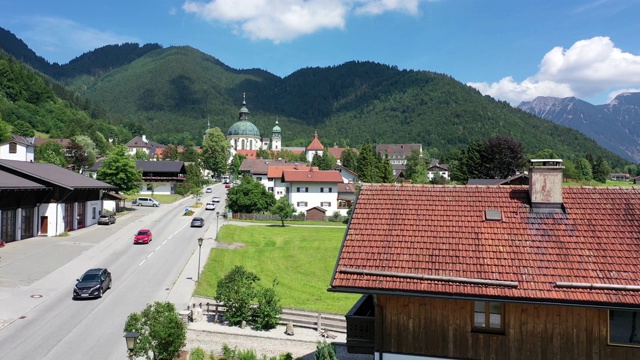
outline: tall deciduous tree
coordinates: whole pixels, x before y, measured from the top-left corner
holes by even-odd
[[[580,158],[576,163],[576,169],[579,175],[578,181],[579,180],[581,180],[588,181],[592,179],[592,168],[591,164],[588,159],[584,158]]]
[[[245,155],[236,153],[233,157],[229,169],[235,179],[238,175],[239,174],[239,170],[242,163],[246,157]]]
[[[253,301],[257,293],[256,289],[256,285],[260,278],[255,274],[246,270],[244,267],[237,265],[218,282],[214,299],[223,303],[226,309],[225,318],[231,325],[237,325],[244,321],[250,321],[252,312],[251,307]]]
[[[3,142],[9,141],[11,138],[11,132],[9,124],[8,124],[0,119],[0,143]]]
[[[49,141],[40,145],[36,148],[35,157],[36,161],[43,163],[49,163],[57,165],[61,167],[67,167],[67,162],[65,154],[65,148],[59,143],[55,141]]]
[[[593,173],[593,179],[598,182],[605,183],[610,177],[611,172],[611,168],[607,162],[599,155],[594,162],[594,165],[592,169]]]
[[[524,167],[525,157],[524,149],[521,143],[515,139],[507,136],[494,136],[485,141],[481,154],[483,174],[485,178],[494,179],[502,179],[507,178],[521,171]]]
[[[406,156],[405,173],[405,178],[410,179],[415,183],[422,184],[428,182],[427,175],[427,170],[425,161],[422,155],[419,150],[414,148],[408,156]]]
[[[124,332],[137,332],[139,335],[137,343],[132,352],[134,356],[157,360],[171,360],[176,358],[180,351],[186,344],[186,326],[179,316],[173,303],[169,302],[156,302],[148,305],[141,313],[133,313],[128,316],[124,328]]]
[[[289,202],[286,196],[283,196],[276,201],[274,206],[270,209],[270,213],[280,217],[282,227],[286,226],[285,225],[283,220],[288,219],[293,216],[295,212],[295,208],[293,204]]]
[[[220,128],[216,127],[207,131],[202,146],[202,160],[204,168],[212,171],[216,176],[220,176],[228,172],[227,163],[230,157],[230,145]]]
[[[172,161],[174,161],[178,159],[178,148],[174,145],[170,144],[165,147],[162,151],[162,155],[161,155],[163,160]]]
[[[97,179],[117,187],[120,192],[127,194],[135,193],[139,191],[142,180],[142,170],[136,170],[136,161],[129,155],[126,147],[121,145],[115,148],[102,162],[97,174]]]

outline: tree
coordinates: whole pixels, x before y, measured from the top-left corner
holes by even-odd
[[[178,150],[178,148],[174,145],[169,144],[162,151],[161,155],[163,160],[172,161],[173,161],[177,160],[179,155]]]
[[[239,171],[240,167],[242,163],[246,157],[245,155],[236,153],[233,157],[229,169],[235,178],[237,178]]]
[[[237,325],[244,321],[250,322],[252,314],[251,306],[256,294],[256,283],[261,279],[255,274],[248,271],[242,266],[237,265],[219,281],[216,288],[215,300],[220,302],[226,307],[225,318],[231,325]]]
[[[192,143],[187,145],[183,148],[183,151],[179,153],[179,160],[183,161],[184,162],[190,162],[194,163],[198,161],[198,157],[199,157],[197,150],[195,149],[193,144]]]
[[[269,211],[275,203],[275,197],[273,193],[267,191],[265,187],[261,183],[256,181],[251,176],[244,176],[241,183],[229,189],[227,195],[227,206],[232,212],[241,213],[264,213]]]
[[[459,176],[466,181],[473,178],[484,178],[482,171],[482,164],[481,153],[483,149],[483,144],[480,142],[473,142],[462,152],[461,156]]]
[[[8,141],[11,139],[11,132],[9,124],[8,124],[0,119],[0,143]]]
[[[285,227],[284,220],[290,218],[294,215],[296,210],[293,204],[289,202],[285,196],[283,196],[276,201],[274,206],[270,209],[270,213],[280,217],[282,223],[282,227]]]
[[[75,166],[79,170],[92,166],[96,160],[96,148],[94,143],[87,135],[78,135],[72,139],[66,150],[67,161]]]
[[[271,287],[258,288],[256,292],[257,305],[252,312],[252,321],[255,328],[263,330],[269,330],[275,328],[280,320],[280,316],[282,313],[282,308],[280,304],[280,299],[276,291],[276,287],[278,283],[277,279],[274,279]]]
[[[354,171],[356,170],[357,166],[357,155],[355,151],[354,150],[350,148],[346,148],[342,153],[340,159],[341,165]]]
[[[379,182],[386,183],[395,183],[395,177],[393,172],[393,168],[390,161],[388,153],[387,155],[386,153],[384,158],[380,158],[378,169],[381,177]]]
[[[585,158],[580,158],[576,163],[576,169],[580,177],[576,179],[579,180],[588,181],[592,179],[592,167],[590,162]]]
[[[141,313],[133,313],[129,315],[126,321],[124,329],[125,333],[134,331],[139,333],[138,341],[132,353],[137,357],[143,356],[148,359],[161,360],[171,360],[176,358],[180,351],[186,344],[186,326],[179,316],[174,305],[170,302],[156,302],[149,304]]]
[[[356,170],[359,176],[360,180],[364,183],[374,183],[379,182],[380,178],[377,165],[379,156],[376,153],[369,140],[366,140],[362,147],[358,156],[357,161],[358,166]]]
[[[65,148],[59,143],[55,141],[47,141],[36,148],[35,154],[35,158],[38,162],[54,164],[66,168],[67,162],[65,152]]]
[[[230,158],[230,144],[222,132],[218,127],[216,127],[207,131],[202,146],[202,160],[204,168],[212,171],[216,176],[220,176],[228,172],[227,162]]]
[[[264,149],[258,149],[256,153],[256,158],[259,159],[269,159],[271,158],[271,154],[268,150]]]
[[[611,168],[607,162],[600,156],[598,156],[594,163],[592,170],[593,174],[593,179],[598,182],[605,183],[610,177],[611,172]]]
[[[482,171],[483,178],[496,179],[505,179],[521,171],[524,166],[525,157],[524,148],[520,142],[512,138],[505,136],[495,136],[486,140],[481,151]]]
[[[128,194],[134,193],[138,192],[142,181],[142,170],[136,170],[136,162],[128,153],[127,147],[120,145],[103,160],[97,174],[97,179],[117,187],[119,191]]]
[[[150,158],[149,154],[145,151],[141,150],[137,150],[133,156],[133,157],[135,160],[139,160],[146,161],[150,159]]]
[[[312,166],[317,166],[321,170],[330,170],[336,165],[337,161],[334,157],[329,154],[328,148],[325,147],[322,155],[315,154],[312,162]]]
[[[418,149],[412,149],[411,153],[406,157],[405,172],[405,178],[411,179],[413,183],[420,184],[425,184],[428,180],[428,173],[425,161],[422,155]]]
[[[23,136],[28,137],[33,137],[35,136],[35,132],[31,125],[25,121],[19,120],[13,124],[13,133]]]

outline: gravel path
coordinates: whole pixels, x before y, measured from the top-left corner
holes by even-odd
[[[223,345],[225,344],[232,348],[236,348],[240,350],[253,349],[260,359],[263,355],[274,356],[289,352],[295,358],[301,358],[305,360],[313,360],[317,342],[322,341],[333,342],[336,346],[336,353],[339,360],[372,360],[374,355],[349,354],[346,350],[346,334],[340,333],[331,333],[336,337],[332,339],[327,339],[323,337],[315,330],[303,328],[294,328],[294,335],[290,336],[285,334],[286,326],[280,326],[269,331],[256,331],[249,328],[242,329],[238,327],[234,327],[202,321],[188,324],[187,341],[186,349],[191,350],[197,347],[204,349],[206,353],[220,354]]]

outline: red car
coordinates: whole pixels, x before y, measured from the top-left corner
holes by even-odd
[[[231,184],[225,184],[225,188],[230,188],[231,186]]]
[[[152,232],[148,229],[140,229],[136,235],[135,233],[134,240],[134,244],[142,243],[147,244],[152,241]]]

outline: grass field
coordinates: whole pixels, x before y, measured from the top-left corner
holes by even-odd
[[[244,247],[235,250],[213,248],[194,294],[214,298],[217,281],[236,265],[242,265],[245,269],[254,273],[260,277],[262,286],[270,286],[276,277],[278,282],[276,290],[281,298],[281,303],[283,307],[341,314],[346,314],[360,295],[327,292],[345,230],[344,228],[256,226],[246,226],[224,225],[218,236],[218,241],[226,243],[244,243]]]
[[[319,221],[296,221],[284,219],[285,226],[292,225],[309,225],[328,226],[332,226],[346,228],[346,224],[342,222],[335,222],[327,221],[323,222]],[[279,226],[282,224],[280,220],[232,220],[239,222],[258,223],[266,225],[270,225]]]

